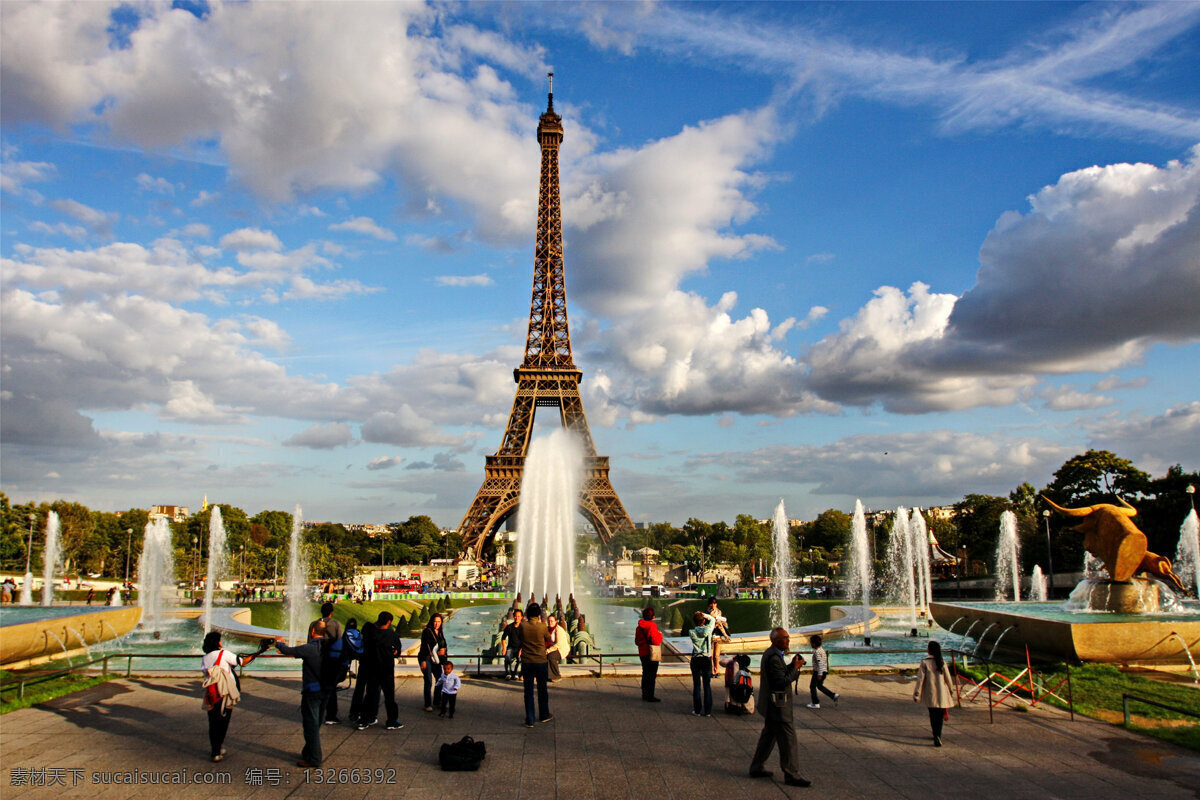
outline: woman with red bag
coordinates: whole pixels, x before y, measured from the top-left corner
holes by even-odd
[[[203,707],[208,716],[211,759],[215,763],[223,760],[226,750],[223,745],[229,725],[232,709],[240,700],[240,682],[234,669],[254,661],[255,655],[236,654],[223,648],[220,631],[210,631],[204,638],[202,649],[205,654],[202,660],[204,698]]]
[[[661,701],[655,695],[655,684],[661,656],[661,648],[663,637],[654,620],[656,610],[651,606],[644,609],[635,633],[635,641],[642,667],[641,693],[643,702],[657,702]]]
[[[933,738],[934,746],[942,747],[941,735],[944,721],[949,717],[949,708],[955,704],[954,681],[942,656],[940,644],[935,641],[930,641],[928,647],[929,656],[920,662],[913,698],[914,702],[920,702],[928,709]]]

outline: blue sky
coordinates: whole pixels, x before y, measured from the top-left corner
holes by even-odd
[[[484,455],[496,451],[510,407],[529,303],[538,161],[534,131],[551,69],[566,133],[561,160],[571,331],[590,425],[617,490],[635,521],[766,517],[782,496],[792,517],[811,517],[827,507],[929,505],[1046,482],[1063,460],[1090,447],[1110,449],[1159,476],[1172,464],[1200,468],[1200,4],[937,3],[778,4],[4,3],[0,8],[3,173],[0,482],[15,501],[67,498],[105,509],[222,501],[254,511],[303,506],[307,518],[379,523],[422,513],[455,527],[482,480]]]

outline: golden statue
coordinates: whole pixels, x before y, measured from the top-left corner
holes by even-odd
[[[1084,534],[1083,546],[1089,553],[1102,560],[1112,581],[1129,582],[1139,572],[1144,572],[1169,586],[1182,596],[1189,593],[1173,570],[1170,560],[1148,550],[1148,537],[1131,521],[1138,511],[1122,498],[1118,497],[1123,506],[1100,504],[1074,509],[1061,507],[1043,495],[1043,499],[1055,510],[1065,516],[1083,520],[1071,529]]]

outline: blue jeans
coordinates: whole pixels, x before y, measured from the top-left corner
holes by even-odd
[[[693,709],[696,714],[711,715],[713,700],[711,687],[712,669],[711,655],[694,655],[691,659],[690,663],[693,685]]]
[[[526,716],[526,723],[532,725],[535,721],[534,688],[535,680],[537,685],[537,719],[542,720],[548,719],[550,715],[549,711],[547,682],[548,678],[548,663],[533,663],[523,662],[522,668],[524,687],[524,696]]]

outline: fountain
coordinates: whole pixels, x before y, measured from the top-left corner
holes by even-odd
[[[1181,581],[1195,596],[1200,597],[1200,520],[1195,509],[1191,509],[1180,529],[1180,538],[1177,548],[1175,562],[1175,569]]]
[[[211,512],[209,530],[208,560],[203,610],[204,629],[206,634],[212,630],[212,612],[215,588],[224,572],[225,560],[225,532],[219,506],[213,505]]]
[[[1015,513],[1005,510],[1002,514],[1000,521],[1000,535],[997,542],[995,576],[995,598],[997,602],[1005,600],[1009,588],[1012,588],[1012,601],[1020,601],[1019,541],[1017,535],[1017,523]]]
[[[909,524],[912,541],[912,550],[914,554],[914,567],[916,571],[917,599],[919,615],[923,618],[927,616],[932,597],[931,549],[928,529],[924,519],[918,509],[914,508],[911,515]]]
[[[774,570],[772,588],[777,602],[773,615],[773,625],[791,630],[791,568],[792,558],[789,528],[783,499],[781,499],[775,509],[773,519]]]
[[[50,607],[53,603],[53,588],[54,574],[59,556],[59,544],[60,522],[57,513],[52,510],[48,512],[43,559],[43,583],[41,595],[41,606]]]
[[[531,442],[522,477],[521,499],[517,514],[516,592],[520,595],[528,595],[531,601],[538,597],[566,597],[575,594],[574,575],[575,522],[582,483],[583,454],[576,434],[564,428]]]
[[[166,589],[172,588],[175,579],[171,533],[166,517],[160,517],[149,522],[145,525],[143,548],[138,564],[139,601],[143,609],[141,626],[151,632],[161,632],[165,617],[165,608],[167,604]]]
[[[307,584],[307,565],[303,556],[301,537],[303,526],[301,505],[297,504],[294,511],[290,539],[285,602],[288,620],[288,636],[291,646],[301,642],[300,638],[307,606],[306,588]]]
[[[19,604],[22,606],[33,606],[32,589],[32,585],[34,577],[32,571],[27,571],[24,576],[22,585],[19,594]]]
[[[916,599],[914,581],[914,551],[912,538],[909,531],[909,515],[906,508],[900,506],[896,512],[889,538],[888,553],[889,576],[891,585],[890,601],[897,605],[906,605],[909,609],[909,623],[915,629],[917,620]]]
[[[1046,602],[1048,595],[1048,579],[1042,572],[1040,565],[1035,565],[1030,577],[1030,599],[1039,602]]]
[[[1045,603],[1023,607],[1008,603],[933,603],[931,612],[942,626],[959,622],[964,616],[972,620],[968,632],[978,624],[1002,629],[1003,643],[992,643],[993,652],[999,648],[1022,654],[1027,650],[1036,657],[1113,663],[1182,662],[1200,651],[1200,615],[1194,602],[1179,599],[1188,592],[1167,559],[1147,550],[1148,538],[1131,522],[1137,511],[1122,500],[1122,505],[1098,504],[1082,508],[1064,508],[1046,500],[1050,506],[1076,523],[1059,535],[1083,534],[1083,545],[1092,558],[1085,562],[1085,571],[1093,576],[1080,581],[1066,604]],[[1006,540],[998,550],[998,572],[1017,564],[1014,549]],[[1001,539],[1015,538],[1015,524],[1004,518]],[[1015,572],[998,573],[998,595]],[[1040,570],[1035,570],[1034,591],[1040,578]]]
[[[847,593],[850,600],[860,600],[862,608],[862,620],[868,620],[870,613],[870,595],[873,578],[872,562],[864,510],[861,500],[856,500],[852,521],[850,567]],[[865,644],[870,645],[870,631],[867,627],[864,640]]]

